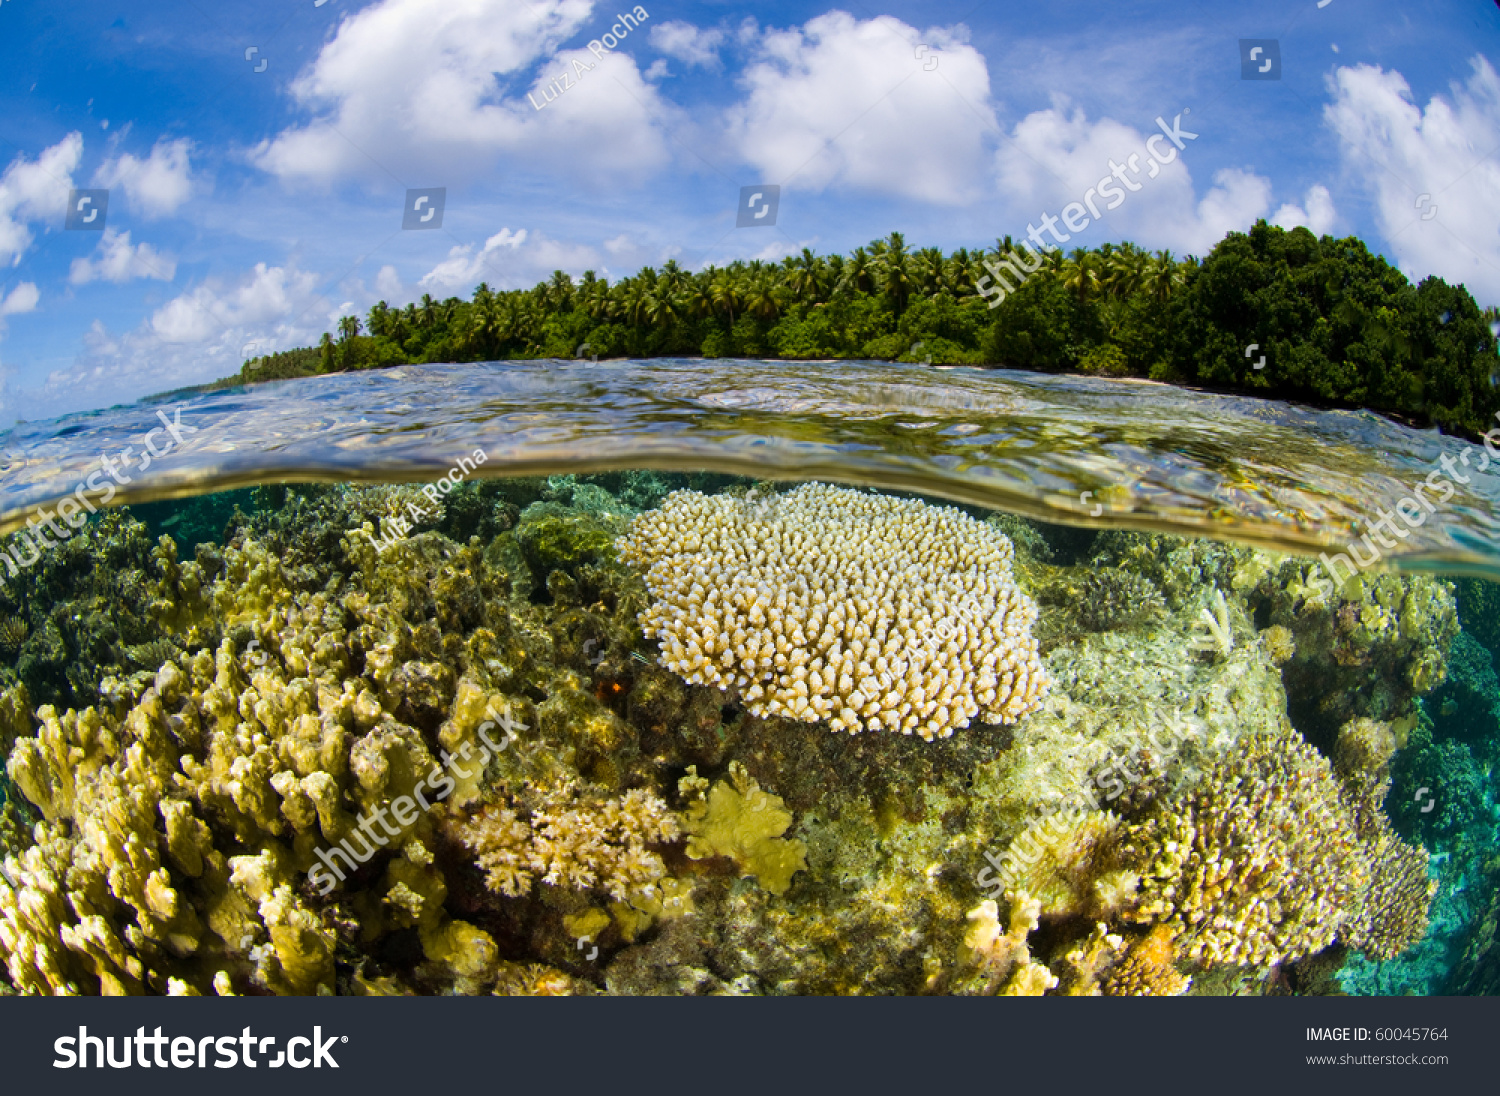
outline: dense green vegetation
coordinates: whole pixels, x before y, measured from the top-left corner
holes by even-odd
[[[482,283],[469,301],[430,298],[398,310],[378,302],[364,320],[347,316],[318,346],[247,361],[237,379],[246,382],[410,363],[544,358],[686,356],[784,358],[867,358],[1141,377],[1321,404],[1359,407],[1473,436],[1490,428],[1500,404],[1493,308],[1483,313],[1466,290],[1433,277],[1415,286],[1356,238],[1315,237],[1305,227],[1287,231],[1260,221],[1247,233],[1231,233],[1202,260],[1146,252],[1128,243],[1044,254],[1040,267],[993,308],[996,292],[986,265],[1014,251],[1008,236],[989,251],[909,249],[899,232],[844,255],[818,256],[807,250],[778,264],[755,261],[690,273],[672,261],[611,284],[587,271],[577,283],[561,270],[531,290],[497,292]]]

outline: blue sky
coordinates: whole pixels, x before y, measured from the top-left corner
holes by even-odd
[[[1414,279],[1433,274],[1467,284],[1481,304],[1500,303],[1500,8],[1491,0],[1413,4],[1346,0],[1263,3],[807,3],[649,2],[634,29],[616,18],[633,9],[582,0],[192,0],[0,1],[0,426],[114,404],[233,373],[245,356],[312,343],[342,315],[387,302],[468,294],[481,279],[501,288],[527,287],[558,269],[621,276],[674,257],[688,267],[799,251],[844,251],[899,229],[913,246],[980,247],[1062,211],[1135,153],[1124,199],[1071,237],[1066,247],[1117,240],[1197,255],[1258,217],[1364,239]],[[741,185],[781,185],[776,225],[735,228]],[[441,229],[402,231],[407,188],[446,187]],[[63,229],[73,188],[109,189],[105,231]],[[1277,41],[1280,80],[1242,79],[1241,38]],[[1180,117],[1183,150],[1149,179],[1147,140]]]

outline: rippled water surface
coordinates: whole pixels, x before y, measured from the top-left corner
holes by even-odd
[[[19,426],[0,440],[0,532],[19,528],[32,508],[70,493],[99,467],[99,456],[140,444],[165,407],[194,433],[121,487],[116,503],[176,497],[271,481],[407,481],[437,478],[475,448],[485,449],[487,476],[597,471],[624,467],[732,472],[788,479],[823,479],[920,492],[1064,523],[1164,530],[1298,552],[1341,547],[1403,500],[1449,455],[1465,485],[1384,556],[1400,565],[1500,577],[1500,476],[1484,447],[1399,425],[1367,413],[1315,410],[1261,400],[1196,392],[1147,382],[872,363],[661,359],[596,363],[561,361],[408,367],[160,397],[154,402]]]

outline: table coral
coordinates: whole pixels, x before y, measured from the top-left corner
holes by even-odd
[[[852,733],[880,728],[943,738],[978,716],[991,723],[1011,723],[1038,706],[1048,686],[1031,633],[1037,607],[1018,589],[1011,574],[1012,546],[1004,534],[951,508],[811,483],[765,502],[676,491],[659,508],[635,519],[619,546],[622,557],[643,569],[654,601],[641,620],[646,635],[661,640],[661,662],[689,682],[739,690],[750,711],[763,716],[782,715]]]

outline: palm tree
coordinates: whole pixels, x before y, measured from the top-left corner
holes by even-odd
[[[571,277],[561,270],[554,270],[546,289],[546,302],[555,311],[566,311],[571,310],[575,294],[575,288]]]
[[[1083,248],[1077,248],[1070,256],[1062,271],[1064,288],[1073,293],[1081,304],[1085,304],[1097,295],[1100,286],[1099,261],[1095,254]]]
[[[1163,250],[1155,253],[1154,257],[1147,263],[1142,281],[1142,287],[1150,298],[1158,304],[1164,304],[1172,294],[1186,279],[1181,267],[1174,260],[1170,250]]]
[[[646,297],[646,316],[651,324],[664,330],[670,330],[680,319],[683,306],[671,289],[668,278],[663,277]]]
[[[898,315],[904,311],[912,286],[912,276],[910,256],[907,252],[903,236],[898,232],[892,232],[884,244],[881,265],[881,280],[884,293]]]
[[[742,297],[736,272],[732,270],[721,270],[713,273],[708,292],[715,308],[724,309],[729,325],[733,325],[735,308],[740,305]]]
[[[744,297],[744,303],[748,312],[759,319],[772,320],[779,314],[782,304],[779,287],[775,278],[762,271],[752,280]]]
[[[803,247],[800,257],[787,259],[788,273],[785,285],[795,297],[813,302],[820,294],[819,261],[809,248]]]
[[[638,327],[643,326],[649,318],[651,296],[647,286],[654,283],[654,271],[652,283],[647,283],[640,277],[628,279],[621,284],[621,295],[618,302],[618,315],[631,325]]]

